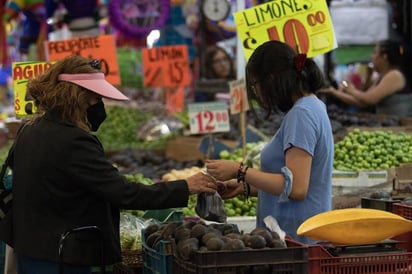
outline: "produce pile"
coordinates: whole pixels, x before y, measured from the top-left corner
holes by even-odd
[[[361,130],[356,128],[345,136],[343,139],[335,144],[334,168],[337,170],[346,171],[376,170],[381,169],[385,169],[397,166],[402,163],[408,163],[412,162],[412,135],[409,135],[404,132],[396,132],[380,130],[366,131],[368,130]]]
[[[286,248],[287,246],[277,233],[261,227],[256,228],[249,233],[240,233],[235,225],[227,224],[207,224],[202,221],[189,221],[185,222],[173,222],[165,224],[153,224],[148,226],[144,231],[145,244],[151,248],[156,249],[157,245],[161,240],[174,242],[176,246],[175,255],[180,259],[189,261],[194,252],[199,251],[206,252],[230,250],[256,249],[271,248]]]
[[[136,107],[128,107],[115,105],[111,106],[110,105],[106,107],[107,118],[96,133],[96,135],[102,143],[106,151],[110,152],[113,151],[117,151],[128,148],[131,149],[163,149],[169,137],[160,138],[152,141],[140,140],[138,139],[136,130],[145,122],[156,115],[152,112]]]

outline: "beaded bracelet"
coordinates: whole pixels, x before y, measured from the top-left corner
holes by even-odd
[[[243,183],[244,197],[247,200],[249,198],[250,194],[250,185],[244,181]]]
[[[246,172],[248,168],[247,165],[243,171],[243,169],[244,165],[242,161],[238,169],[237,178],[237,182],[240,183],[244,182],[245,180],[245,179]]]

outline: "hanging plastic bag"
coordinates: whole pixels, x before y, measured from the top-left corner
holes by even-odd
[[[226,211],[225,210],[223,201],[220,195],[217,192],[213,194],[205,193],[201,193],[197,195],[197,200],[195,210],[198,216],[206,220],[211,221],[222,223],[225,223],[227,219]]]

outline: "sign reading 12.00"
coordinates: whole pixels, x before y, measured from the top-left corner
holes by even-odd
[[[310,57],[323,54],[336,48],[337,44],[326,0],[275,0],[234,13],[234,17],[238,31],[238,35],[242,44],[246,59],[249,59],[255,48],[266,41],[273,40],[283,41],[291,46],[300,53],[305,53]]]
[[[190,124],[190,130],[191,134],[203,134],[215,132],[226,132],[230,130],[229,120],[228,109],[227,103],[223,102],[209,102],[207,103],[194,103],[188,104],[188,108]]]

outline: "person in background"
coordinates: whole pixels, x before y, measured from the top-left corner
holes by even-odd
[[[405,58],[403,48],[399,42],[390,40],[386,40],[376,43],[372,57],[373,69],[377,72],[378,77],[365,91],[357,89],[351,81],[344,81],[339,85],[338,89],[331,87],[324,88],[320,90],[321,93],[330,94],[347,104],[362,109],[373,106],[377,114],[394,115],[403,117],[412,116],[412,92],[409,86],[407,79],[402,71],[402,63]]]
[[[236,79],[236,73],[234,65],[232,58],[227,51],[223,48],[217,45],[213,45],[206,49],[205,53],[204,58],[205,69],[204,78],[209,79],[232,80]]]
[[[203,90],[196,91],[195,97],[196,101],[211,101],[215,100],[216,93],[224,91],[226,95],[228,90],[228,81],[235,80],[236,78],[236,73],[234,63],[232,58],[229,54],[224,48],[217,45],[212,45],[207,48],[203,56],[203,61],[204,67],[201,77],[201,81],[204,83],[208,83],[206,86],[210,87],[208,91],[201,91]]]
[[[247,93],[250,100],[256,100],[260,107],[267,112],[265,118],[269,118],[271,113],[284,113],[285,115],[278,130],[271,140],[263,147],[260,157],[260,169],[248,167],[244,164],[228,160],[206,160],[207,171],[219,181],[218,190],[223,198],[229,198],[239,195],[258,195],[257,218],[257,227],[265,227],[264,219],[268,216],[275,218],[286,234],[303,243],[314,243],[311,239],[297,235],[297,229],[305,220],[317,214],[331,210],[332,186],[332,169],[334,153],[334,141],[330,121],[326,110],[326,106],[315,94],[324,84],[323,74],[316,64],[312,59],[307,59],[305,54],[298,54],[287,44],[277,41],[268,41],[259,46],[252,54],[246,65],[246,79]]]
[[[160,182],[153,185],[130,183],[107,158],[101,143],[94,134],[106,117],[103,98],[122,101],[128,99],[123,93],[106,81],[98,60],[91,60],[78,56],[71,56],[55,63],[41,76],[28,82],[27,90],[33,98],[38,111],[36,116],[23,125],[16,139],[12,163],[13,177],[13,211],[0,224],[0,238],[13,248],[17,257],[17,273],[22,274],[58,274],[59,261],[59,242],[63,233],[80,227],[95,226],[101,231],[102,240],[96,241],[90,231],[86,231],[66,237],[62,259],[65,274],[75,274],[91,273],[91,266],[98,266],[101,262],[97,247],[102,243],[105,263],[109,265],[121,261],[119,227],[120,209],[157,209],[187,206],[189,195],[203,192],[215,193],[216,186],[209,176],[200,172],[186,179],[169,182]]]

